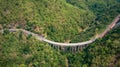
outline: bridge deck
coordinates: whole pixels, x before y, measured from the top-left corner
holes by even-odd
[[[92,39],[84,42],[74,43],[61,43],[52,41],[47,39],[42,36],[39,35],[23,29],[9,29],[10,32],[14,32],[21,31],[26,34],[29,35],[30,34],[38,39],[38,40],[46,42],[50,44],[56,45],[59,46],[82,46],[88,44],[93,43],[96,39],[104,37],[107,33],[108,32],[117,24],[120,19],[120,15],[118,16],[114,19],[114,20],[107,28],[104,32]],[[3,30],[0,31],[3,32]]]

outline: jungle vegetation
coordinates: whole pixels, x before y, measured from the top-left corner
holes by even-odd
[[[48,39],[53,40],[59,42],[64,42],[68,43],[75,42],[79,42],[88,40],[104,31],[105,29],[113,20],[120,12],[119,5],[120,7],[120,0],[69,0],[0,0],[0,31],[1,29],[20,28],[25,29],[30,31],[44,36]],[[53,48],[47,43],[41,42],[37,40],[33,37],[28,35],[26,35],[21,32],[11,33],[7,31],[4,33],[0,33],[0,67],[119,67],[120,65],[120,34],[120,27],[118,27],[107,34],[104,38],[100,39],[99,39],[94,43],[91,44],[87,47],[81,51],[75,53],[60,51],[62,50],[57,50]]]

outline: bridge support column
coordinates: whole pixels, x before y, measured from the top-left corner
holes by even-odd
[[[80,52],[83,48],[83,46],[80,46]]]
[[[74,47],[70,47],[72,48],[72,53],[74,51]]]
[[[80,51],[80,47],[82,46],[77,46],[77,51]]]
[[[57,46],[57,50],[60,50],[60,46]]]
[[[55,44],[55,49],[57,49],[57,46]]]
[[[77,46],[75,46],[75,53],[77,50]]]
[[[72,47],[69,47],[69,51],[72,52]]]
[[[80,47],[81,46],[77,46],[77,51],[79,51]]]
[[[54,48],[56,46],[53,45],[52,47]]]
[[[68,50],[68,47],[65,47],[65,52],[69,51]]]
[[[65,51],[65,47],[63,46],[61,46],[61,50]]]

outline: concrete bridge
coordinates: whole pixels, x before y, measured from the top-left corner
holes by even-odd
[[[120,23],[118,23],[120,20],[120,16],[119,14],[109,26],[108,24],[108,26],[103,33],[100,34],[94,38],[90,40],[82,42],[76,43],[61,43],[52,41],[47,39],[42,36],[29,31],[22,29],[7,29],[11,32],[14,32],[21,31],[26,34],[28,35],[32,35],[33,36],[37,39],[44,42],[48,43],[53,47],[57,49],[62,49],[60,50],[69,51],[67,50],[74,52],[78,51],[85,47],[91,43],[93,43],[96,39],[104,37],[107,33],[117,25],[120,25]],[[1,32],[4,32],[4,30],[1,30]]]

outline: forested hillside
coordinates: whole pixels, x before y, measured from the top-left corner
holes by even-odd
[[[71,0],[59,0],[61,1],[55,0],[16,0],[1,0],[0,3],[0,23],[3,28],[21,28],[36,32],[40,34],[42,34],[46,37],[55,41],[64,42],[75,42],[84,41],[89,39],[98,33],[100,33],[106,26],[108,24],[113,20],[115,16],[116,16],[120,13],[120,9],[118,9],[120,5],[119,2],[120,4],[119,0],[102,0],[98,1],[94,0],[85,0],[87,1],[81,0],[75,0],[77,1]]]
[[[19,29],[24,29],[35,33],[43,36],[46,38],[57,42],[72,43],[80,42],[88,40],[94,37],[104,31],[106,27],[110,24],[117,15],[120,14],[120,0],[68,0],[0,0],[0,30],[5,29],[6,31],[3,33],[0,32],[0,67],[120,67],[120,27],[110,31],[104,38],[99,39],[82,50],[75,53],[73,52],[66,52],[61,50],[57,50],[50,46],[50,44],[36,40],[35,38],[30,35],[23,34],[23,32],[16,32],[12,33],[8,31],[7,30],[8,29],[14,28]]]
[[[66,60],[65,56],[61,55],[59,51],[56,51],[46,43],[40,42],[34,38],[28,35],[29,36],[24,35],[19,32],[17,33],[8,33],[0,34],[0,67],[66,67]]]
[[[53,48],[48,44],[46,43],[40,42],[33,37],[29,36],[31,35],[26,35],[21,32],[11,33],[6,31],[6,32],[2,34],[1,32],[0,37],[0,66],[3,67],[7,67],[11,66],[11,67],[15,66],[25,67],[55,67],[53,66],[62,67],[97,67],[119,67],[120,65],[120,31],[120,27],[118,27],[110,32],[102,39],[98,39],[95,43],[89,44],[90,45],[81,51],[75,53],[71,52],[68,52],[57,50]]]
[[[96,42],[91,44],[81,52],[73,54],[69,54],[68,52],[68,54],[64,53],[66,54],[69,61],[69,66],[72,67],[119,67],[120,65],[120,26],[119,28],[115,29],[112,31],[102,39],[98,39]]]

